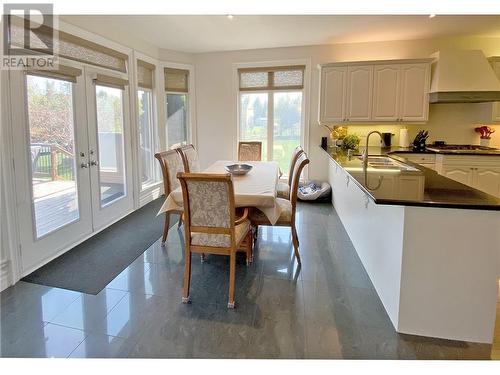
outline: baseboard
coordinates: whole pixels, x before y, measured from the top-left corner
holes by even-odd
[[[0,262],[0,291],[2,291],[12,285],[11,268],[11,261],[9,260],[5,260]]]

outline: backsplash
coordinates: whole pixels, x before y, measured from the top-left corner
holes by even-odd
[[[432,143],[436,140],[443,140],[450,144],[479,144],[479,134],[474,131],[477,124],[488,125],[497,131],[491,135],[490,147],[500,148],[500,123],[496,123],[492,122],[492,103],[478,103],[474,104],[466,103],[454,103],[452,104],[431,104],[429,111],[429,121],[424,124],[407,124],[401,125],[385,124],[373,124],[355,125],[349,124],[348,129],[349,134],[355,133],[361,137],[361,144],[364,144],[366,135],[372,130],[376,130],[382,132],[390,132],[394,134],[392,138],[392,145],[399,145],[399,133],[400,129],[405,127],[408,129],[410,141],[417,135],[418,131],[424,129],[429,131],[428,143]],[[378,137],[372,136],[370,139],[370,145],[377,146],[380,141]]]

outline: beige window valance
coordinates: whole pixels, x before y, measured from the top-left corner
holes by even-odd
[[[185,93],[188,92],[189,76],[189,71],[184,69],[164,68],[165,82],[165,91],[172,92],[181,92]]]
[[[31,50],[35,51],[48,45],[53,46],[58,56],[72,60],[110,69],[122,72],[127,72],[127,55],[112,49],[65,32],[52,29],[43,25],[36,29],[36,35],[39,41],[34,41]],[[9,38],[12,44],[20,47],[24,47],[24,19],[16,16],[9,16],[10,28]]]
[[[37,70],[31,69],[27,70],[28,74],[57,79],[63,80],[71,82],[76,83],[77,77],[82,74],[82,70],[74,67],[66,66],[59,64],[58,69],[48,70]]]
[[[155,66],[149,63],[142,60],[137,60],[137,74],[138,86],[142,88],[153,89],[154,74]]]
[[[104,86],[121,89],[123,90],[128,84],[128,80],[120,78],[105,75],[101,74],[97,74],[96,76],[93,80],[95,84],[99,85]]]
[[[298,90],[303,89],[304,83],[304,74],[305,66],[301,65],[296,65],[292,66],[261,67],[249,68],[244,68],[238,69],[239,83],[239,87],[240,91],[251,91],[286,90]]]

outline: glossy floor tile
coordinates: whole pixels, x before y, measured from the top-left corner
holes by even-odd
[[[184,270],[183,231],[173,226],[164,247],[158,240],[96,296],[21,282],[0,293],[0,326],[1,340],[0,353],[2,357],[141,358],[290,358],[345,359],[489,359],[491,346],[404,335],[396,333],[334,209],[328,204],[299,204],[297,218],[302,266],[298,266],[293,254],[289,228],[260,227],[252,266],[246,266],[244,254],[238,254],[236,272],[236,310],[227,310],[229,267],[228,257],[209,255],[205,263],[201,263],[199,256],[193,256],[191,296],[192,304],[181,304],[182,280]]]

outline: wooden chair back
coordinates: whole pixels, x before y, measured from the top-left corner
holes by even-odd
[[[198,154],[196,150],[192,144],[186,145],[176,149],[180,154],[184,164],[184,169],[186,173],[196,173],[200,172],[200,168]]]
[[[292,183],[293,173],[295,166],[297,160],[301,153],[305,153],[304,152],[303,148],[299,145],[293,150],[291,159],[290,164],[289,172],[288,177],[288,184],[291,188]]]
[[[178,177],[182,188],[183,196],[184,216],[186,239],[186,245],[190,247],[199,249],[203,247],[220,248],[235,247],[235,208],[234,189],[231,174],[178,173]],[[206,243],[193,246],[192,241],[193,234],[202,234]],[[220,246],[221,239],[226,240],[223,236],[230,236],[229,246]]]
[[[262,142],[258,141],[240,141],[238,145],[238,161],[262,161]]]
[[[155,157],[159,162],[162,173],[163,178],[164,190],[165,195],[168,195],[171,191],[176,189],[180,184],[180,183],[177,177],[177,172],[184,172],[184,164],[180,154],[175,150],[170,150],[161,152],[155,154]]]

